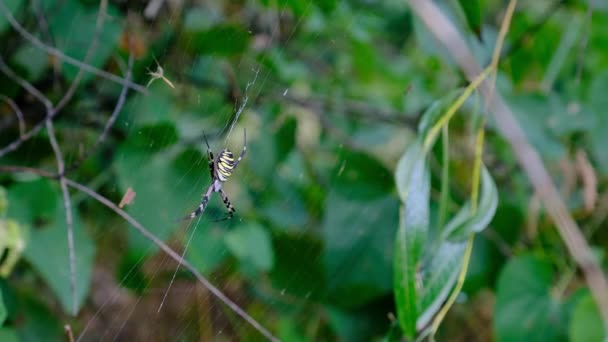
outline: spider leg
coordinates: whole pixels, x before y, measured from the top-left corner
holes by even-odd
[[[227,195],[223,189],[220,189],[219,192],[222,199],[224,203],[228,210],[228,213],[226,217],[222,219],[214,221],[218,222],[232,219],[234,214],[235,210],[234,206],[231,203]]]
[[[211,152],[209,144],[205,134],[203,130],[203,137],[207,147],[208,161],[209,168],[212,181],[214,178],[214,163],[215,165],[214,156],[212,152]]]
[[[244,128],[244,144],[243,149],[240,155],[236,161],[234,163],[234,167],[232,168],[236,168],[237,166],[244,157],[246,154],[247,149],[246,138],[246,131]]]
[[[214,178],[214,164],[215,166],[214,156],[212,152],[210,151],[208,151],[208,164],[212,182]]]
[[[212,194],[213,190],[213,183],[208,189],[204,196],[203,197],[201,202],[199,205],[193,212],[177,221],[179,221],[189,220],[198,216],[204,212],[209,201],[210,195]]]

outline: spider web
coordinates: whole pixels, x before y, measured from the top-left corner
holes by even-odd
[[[192,339],[190,326],[213,323],[212,332],[202,333],[203,338],[219,336],[226,331],[228,336],[236,331],[249,329],[249,325],[211,295],[198,283],[194,282],[186,272],[180,272],[180,266],[166,255],[157,253],[157,247],[149,243],[143,245],[125,270],[120,271],[117,284],[107,270],[100,271],[93,279],[91,299],[93,309],[76,320],[74,327],[80,323],[82,327],[76,330],[76,340],[101,339],[123,340],[133,336],[153,338],[159,330],[154,328],[155,321],[161,326],[163,321],[178,322],[163,332],[163,336],[171,336],[174,340]],[[161,217],[154,212],[128,210],[137,219],[161,220],[166,227],[157,233],[159,238],[170,242],[174,249],[181,252],[181,258],[190,259],[189,251],[197,247],[197,232],[239,229],[246,225],[249,218],[236,216],[232,222],[212,223],[223,209],[220,203],[210,204],[208,211],[186,225],[178,228],[166,222],[178,218],[198,205],[197,199],[209,184],[206,167],[206,149],[200,133],[209,131],[211,150],[216,152],[238,138],[241,128],[248,127],[254,142],[256,137],[271,134],[266,122],[255,122],[255,103],[271,92],[286,98],[290,95],[290,84],[274,80],[264,60],[252,60],[242,56],[237,67],[238,74],[234,83],[241,93],[237,96],[231,110],[217,110],[200,94],[186,94],[181,96],[197,98],[197,111],[206,115],[185,124],[198,127],[183,130],[191,134],[190,143],[199,153],[199,159],[190,159],[184,173],[173,181],[176,186],[180,186],[195,173],[195,186],[187,189],[184,197],[195,198],[182,207],[183,212],[172,212],[170,217]],[[241,272],[245,274],[245,282],[256,283],[257,275],[247,275],[248,270],[240,270],[237,263],[224,262],[218,270],[204,272],[212,283],[220,284],[230,298],[247,312],[252,295],[259,297],[268,297],[266,307],[253,307],[257,319],[274,316],[260,324],[276,324],[276,305],[300,301],[286,292],[284,288],[274,289],[263,283],[246,292],[247,286],[233,274]],[[155,71],[157,64],[161,66],[167,80],[179,88],[180,81],[188,78],[175,67],[171,67],[170,61],[185,58],[171,55],[171,51],[165,50],[158,54],[147,68]],[[134,115],[127,109],[127,114],[121,115],[115,123],[123,128],[128,137],[143,135],[134,128],[144,126],[149,119],[146,115]],[[273,46],[277,38],[281,20],[291,12],[284,4],[267,10],[268,14],[276,16],[275,25],[270,30],[269,46]],[[237,193],[234,204],[239,211],[240,204],[235,178],[242,179],[241,184],[255,178],[247,174],[249,165],[245,169],[241,166],[226,184],[228,194]],[[361,251],[367,247],[360,243],[355,250],[348,251],[331,276],[333,280],[340,278]],[[141,200],[144,187],[156,186],[143,170],[130,170],[139,181],[130,184],[140,197],[135,196],[134,205]],[[312,1],[307,1],[302,14],[290,22],[294,25],[286,29],[288,33],[282,44],[288,44],[314,5]],[[150,149],[171,139],[170,134],[158,136],[140,138]],[[163,93],[160,89],[169,90],[169,83],[157,80],[148,87],[152,96]],[[154,154],[140,154],[134,164],[153,165],[159,162]],[[264,158],[249,151],[242,164],[254,164]],[[117,228],[110,228],[94,236],[98,240],[112,234],[125,234]],[[188,312],[193,309],[186,304],[192,297],[201,302],[196,313]],[[112,94],[114,88],[104,83],[99,88],[100,93]],[[158,209],[170,206],[166,199],[156,198]],[[294,200],[294,195],[289,193],[281,199],[285,204]],[[141,325],[150,326],[149,331],[143,335],[136,328]],[[77,126],[90,125],[89,118],[76,122]],[[288,282],[302,276],[295,272],[287,277]],[[68,163],[78,159],[76,155],[66,155]],[[332,45],[320,49],[319,56],[330,50]],[[120,158],[129,158],[126,151],[119,151]],[[130,293],[125,288],[137,289],[137,296]],[[125,183],[112,185],[124,191]],[[136,107],[143,97],[128,104]],[[171,14],[168,20],[177,21],[177,14]],[[355,15],[346,26],[351,26],[357,19]],[[260,189],[271,188],[270,184],[261,184]],[[184,44],[186,49],[195,42],[188,41]],[[312,250],[298,250],[304,254],[310,254]],[[257,5],[256,1],[248,1],[253,8]],[[107,176],[99,182],[108,182]],[[309,289],[311,295],[316,289]],[[337,163],[341,163],[339,155]]]

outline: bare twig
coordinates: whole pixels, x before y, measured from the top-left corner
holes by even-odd
[[[110,209],[123,218],[141,234],[146,238],[152,242],[171,258],[193,274],[197,280],[215,296],[239,316],[249,323],[254,328],[271,341],[280,341],[275,337],[257,321],[249,315],[235,303],[227,297],[206,278],[191,264],[170,247],[152,233],[127,213],[121,209],[108,199],[91,189],[81,184],[66,178],[64,178],[66,184],[86,194]],[[0,172],[31,172],[47,178],[56,179],[57,175],[44,170],[26,167],[0,165]]]
[[[80,64],[84,68],[81,68],[66,93],[62,98],[57,105],[53,107],[50,101],[35,88],[14,73],[4,62],[0,55],[0,69],[43,103],[47,109],[46,120],[52,120],[69,101],[72,98],[83,75],[83,70],[86,70],[86,61],[91,58],[97,45],[98,39],[103,23],[103,19],[106,14],[107,0],[101,0],[97,17],[95,34],[85,56],[85,62]],[[29,132],[20,135],[18,139],[6,146],[0,149],[0,157],[15,150],[25,142],[38,133],[45,125],[44,120],[35,125]],[[131,85],[130,79],[125,80],[122,79],[123,93],[125,92],[124,88],[130,87],[134,89]],[[13,26],[17,30],[24,30],[25,33],[30,34],[11,17],[15,24]],[[119,102],[115,110],[120,111],[124,103],[124,98],[119,98]],[[0,10],[5,5],[0,2]],[[7,20],[10,14],[4,9],[7,16]],[[19,28],[15,27],[16,24]]]
[[[48,113],[52,112],[52,102],[43,94],[39,91],[32,85],[24,79],[19,76],[5,63],[1,55],[0,58],[0,70],[8,77],[27,91],[44,105]]]
[[[113,202],[94,191],[83,185],[66,178],[66,182],[69,186],[81,191],[107,207],[123,218],[141,234],[156,245],[174,260],[180,264],[194,275],[199,282],[221,301],[263,335],[274,342],[279,340],[275,337],[258,322],[248,314],[213,285],[192,265],[186,260],[180,257],[180,255],[163,242],[127,213],[115,205]]]
[[[101,134],[95,142],[81,157],[66,168],[65,173],[68,173],[76,169],[88,158],[94,153],[97,148],[106,138],[110,130],[121,111],[124,105],[128,91],[128,87],[124,84],[118,100],[112,114],[106,123],[103,130]],[[130,81],[132,74],[133,60],[134,62],[133,54],[130,54],[128,63],[128,67],[125,79],[128,81]]]
[[[46,178],[54,179],[58,179],[60,175],[41,169],[22,166],[6,165],[0,165],[0,173],[31,173],[39,175]]]
[[[18,105],[10,98],[2,94],[0,94],[0,99],[8,104],[14,112],[17,118],[19,127],[19,135],[20,137],[24,135],[25,133],[25,123],[23,114]]]
[[[98,14],[97,14],[95,31],[90,44],[86,52],[83,60],[83,64],[87,65],[94,54],[98,44],[99,39],[103,26],[103,22],[106,15],[107,4],[107,0],[101,0],[99,5]],[[55,111],[53,114],[53,116],[57,114],[72,98],[81,80],[84,75],[84,69],[80,68],[73,81],[68,89],[64,95],[55,107]]]
[[[46,127],[48,132],[49,140],[55,154],[56,158],[61,189],[63,194],[64,205],[66,216],[67,234],[69,257],[70,278],[70,282],[72,298],[72,314],[76,316],[78,307],[77,302],[76,275],[76,259],[74,246],[73,229],[73,221],[70,197],[66,182],[64,175],[65,165],[61,150],[57,142],[52,120],[46,120]]]
[[[69,324],[65,324],[64,327],[64,332],[66,335],[67,342],[74,342],[74,339],[72,330],[70,325]]]
[[[49,31],[49,27],[48,22],[44,14],[44,10],[40,0],[32,0],[32,7],[36,15],[38,22],[38,27],[42,35],[49,45],[54,45],[53,38]]]
[[[537,151],[532,147],[518,122],[500,94],[496,92],[489,100],[489,110],[493,113],[498,129],[512,147],[521,166],[527,175],[535,190],[539,195],[548,213],[555,223],[557,228],[571,255],[581,269],[601,313],[605,326],[608,326],[608,284],[602,270],[599,266],[578,226],[568,211],[557,190]],[[419,16],[432,33],[447,49],[457,63],[464,71],[469,79],[473,79],[482,72],[464,40],[454,26],[432,1],[426,0],[410,0],[410,4],[415,13]],[[480,90],[482,96],[487,97],[490,92],[491,85],[488,81],[481,83]]]
[[[22,26],[18,23],[4,3],[4,1],[0,1],[0,10],[11,26],[25,39],[35,46],[60,59],[67,63],[75,66],[85,71],[119,84],[124,85],[141,93],[147,94],[148,93],[145,87],[135,83],[129,82],[113,74],[97,68],[71,57],[66,55],[61,51],[44,43],[30,33]]]

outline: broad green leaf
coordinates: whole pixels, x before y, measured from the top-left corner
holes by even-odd
[[[70,276],[69,257],[67,237],[67,230],[63,205],[57,207],[54,216],[47,226],[31,231],[29,242],[24,253],[24,258],[28,260],[59,299],[65,312],[72,313],[72,293]],[[76,259],[76,308],[81,308],[89,292],[91,282],[92,270],[95,252],[95,246],[93,241],[85,230],[84,226],[77,211],[73,209],[73,227],[74,247]],[[49,246],[54,246],[50,251]]]
[[[466,294],[471,296],[475,295],[484,288],[494,288],[498,274],[504,262],[505,256],[497,246],[496,242],[488,238],[483,234],[476,234],[474,244],[463,289]],[[497,234],[495,231],[493,234]]]
[[[481,0],[459,0],[459,3],[465,15],[469,27],[479,38],[481,34]]]
[[[257,271],[267,272],[273,267],[274,261],[274,257],[270,235],[264,227],[256,223],[248,223],[237,227],[225,234],[224,242],[233,255],[245,266],[250,265],[254,267]]]
[[[494,327],[496,340],[500,342],[521,341],[556,341],[565,340],[567,330],[566,313],[561,300],[552,296],[551,288],[554,275],[549,263],[530,255],[522,255],[514,258],[504,267],[498,281],[496,293],[497,297],[494,312]]]
[[[278,338],[283,341],[304,342],[310,341],[307,338],[305,333],[302,328],[295,319],[282,317],[278,323]]]
[[[420,120],[418,127],[419,136],[425,138],[429,131],[445,113],[446,111],[462,93],[463,93],[464,89],[458,89],[451,92],[447,95],[441,99],[433,102],[429,107],[423,114]]]
[[[471,217],[471,205],[469,201],[461,208],[455,216],[443,229],[443,238],[452,241],[462,241],[466,240],[470,233],[477,233],[482,231],[488,226],[495,214],[498,203],[498,192],[493,179],[486,167],[484,165],[481,170],[481,192],[478,205],[475,214]]]
[[[421,268],[421,275],[420,288],[418,292],[418,317],[416,321],[416,326],[419,331],[428,325],[450,293],[451,290],[457,279],[462,264],[462,260],[466,246],[466,242],[453,243],[445,241],[440,245],[438,249],[433,251],[431,261],[426,261]]]
[[[331,307],[326,307],[327,317],[332,328],[337,336],[337,340],[342,341],[356,342],[375,341],[377,337],[384,333],[388,327],[389,322],[386,318],[385,313],[382,309],[367,306],[359,310],[353,310],[347,311],[341,310]]]
[[[243,53],[247,48],[249,44],[249,33],[241,26],[229,24],[221,24],[205,30],[191,29],[186,28],[181,44],[185,50],[198,54],[207,54],[225,56],[231,56]]]
[[[369,155],[364,153],[343,149],[338,152],[338,160],[335,167],[332,172],[332,188],[345,197],[360,200],[371,200],[385,196],[390,192],[393,187],[393,178],[390,172],[378,161]]]
[[[186,235],[194,234],[191,242],[186,254],[188,261],[204,274],[209,274],[229,255],[223,242],[225,238],[225,230],[217,227],[198,227],[195,232],[187,231]]]
[[[15,17],[23,2],[23,0],[3,0],[3,4],[7,9],[13,17]],[[5,11],[0,11],[0,33],[2,33],[9,27],[9,23],[4,12]]]
[[[398,164],[396,172],[397,185],[403,204],[398,232],[395,241],[394,272],[394,292],[399,322],[406,336],[412,338],[416,333],[416,322],[420,313],[418,307],[419,297],[419,288],[417,279],[420,275],[421,261],[426,244],[429,227],[430,203],[430,176],[425,156],[419,142],[414,142],[408,148]]]
[[[396,227],[398,223],[398,203],[390,197],[365,201],[355,201],[331,190],[326,199],[326,205],[322,234],[325,244],[325,254],[324,259],[329,291],[329,298],[331,302],[342,307],[355,307],[390,291],[391,287],[391,265],[393,258],[392,251],[386,248],[393,242]]]
[[[520,125],[531,143],[539,152],[545,158],[556,161],[562,158],[565,152],[564,146],[552,132],[549,128],[549,120],[552,113],[552,107],[548,98],[541,94],[529,94],[525,95],[510,96],[509,102],[513,108],[513,111]]]
[[[139,149],[133,147],[130,143],[126,143],[117,152],[117,159],[114,165],[117,173],[121,189],[132,188],[136,195],[132,203],[125,209],[151,232],[161,239],[166,239],[180,224],[187,225],[199,224],[198,230],[208,225],[207,212],[202,215],[200,220],[196,219],[191,222],[177,222],[176,220],[194,210],[201,200],[201,194],[210,186],[210,177],[206,158],[198,151],[190,149],[184,150],[175,157],[168,151],[152,154],[144,153]],[[129,240],[134,252],[146,253],[150,252],[151,242],[133,229],[128,229]],[[215,206],[222,202],[213,195],[210,201],[210,207]]]
[[[18,342],[19,340],[18,336],[17,331],[11,328],[5,327],[0,327],[0,341],[7,342]]]
[[[2,291],[0,291],[0,325],[1,327],[7,317],[7,310],[5,306],[2,294]]]
[[[55,44],[57,48],[67,55],[78,60],[83,60],[95,34],[98,11],[98,6],[83,6],[80,1],[70,0],[61,3],[49,19],[49,28],[56,40]],[[104,21],[93,55],[88,64],[100,68],[105,64],[117,47],[122,30],[120,16],[120,12],[110,3],[107,7],[107,16]],[[74,79],[79,69],[64,62],[61,71],[70,80]],[[84,73],[83,81],[92,79],[91,73]]]
[[[18,334],[18,340],[22,342],[53,341],[64,341],[66,337],[62,329],[62,325],[56,312],[52,312],[41,299],[39,292],[26,292],[20,291],[18,294],[18,308],[17,317],[20,317],[19,322],[15,327]]]
[[[50,288],[54,291],[66,312],[72,312],[72,294],[70,279],[66,221],[62,198],[58,188],[47,180],[35,180],[37,181],[19,183],[9,189],[9,206],[8,215],[33,227],[42,219],[45,224],[41,228],[30,231],[27,245],[23,255],[30,262]],[[95,251],[93,242],[86,232],[76,209],[73,207],[73,218],[74,243],[76,258],[76,280],[77,308],[81,307],[89,291],[93,260]],[[48,248],[49,244],[53,246],[52,252]]]
[[[174,144],[178,141],[178,133],[174,123],[170,121],[160,121],[153,124],[148,124],[138,127],[136,132],[134,132],[132,137],[128,141],[132,148],[142,151],[153,152],[157,152],[166,148]]]
[[[7,216],[19,222],[28,223],[38,220],[46,221],[54,218],[57,206],[62,206],[62,200],[58,202],[57,189],[46,179],[33,180],[35,181],[17,183],[8,189],[8,202],[10,205],[7,212]]]
[[[43,50],[32,45],[27,44],[20,47],[13,56],[12,61],[26,70],[28,72],[22,76],[31,82],[36,81],[45,76],[50,65],[49,62],[49,55]]]
[[[591,147],[593,156],[598,163],[600,168],[604,173],[608,173],[608,151],[606,148],[606,142],[604,133],[608,130],[608,117],[605,112],[608,107],[608,96],[606,96],[605,90],[608,89],[608,72],[605,71],[595,76],[590,86],[588,102],[595,117],[596,122],[590,134],[591,140]]]
[[[172,102],[173,100],[169,90],[161,82],[157,82],[148,87],[149,94],[146,95],[138,93],[128,99],[122,113],[119,117],[116,124],[117,127],[129,130],[131,134],[140,134],[132,131],[135,124],[135,128],[140,125],[146,124],[150,125],[170,119],[170,114],[174,111]]]
[[[297,120],[292,117],[288,117],[278,130],[275,135],[276,140],[275,144],[277,151],[277,158],[279,163],[283,161],[293,149],[295,145],[295,141],[297,125]]]
[[[275,259],[275,263],[270,275],[272,282],[274,288],[280,292],[284,292],[302,298],[314,300],[320,300],[326,291],[326,279],[322,261],[322,242],[311,236],[300,233],[288,232],[279,232],[274,234],[273,239],[273,244]],[[297,272],[294,272],[294,265],[297,265]]]
[[[588,293],[579,299],[577,304],[575,305],[569,325],[569,337],[571,342],[586,342],[605,341],[608,336],[604,331],[603,327],[603,323],[595,302],[592,296]]]

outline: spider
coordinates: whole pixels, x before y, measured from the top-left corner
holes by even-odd
[[[211,176],[212,182],[204,195],[200,204],[194,211],[180,220],[189,220],[194,218],[203,213],[213,192],[218,192],[228,210],[228,215],[223,219],[218,221],[230,220],[233,217],[235,209],[229,200],[227,195],[222,188],[223,183],[227,181],[243,158],[246,153],[246,130],[244,130],[244,145],[241,154],[235,162],[233,154],[229,149],[223,149],[215,159],[213,154],[210,149],[207,139],[204,133],[203,134],[207,148],[209,168]]]

